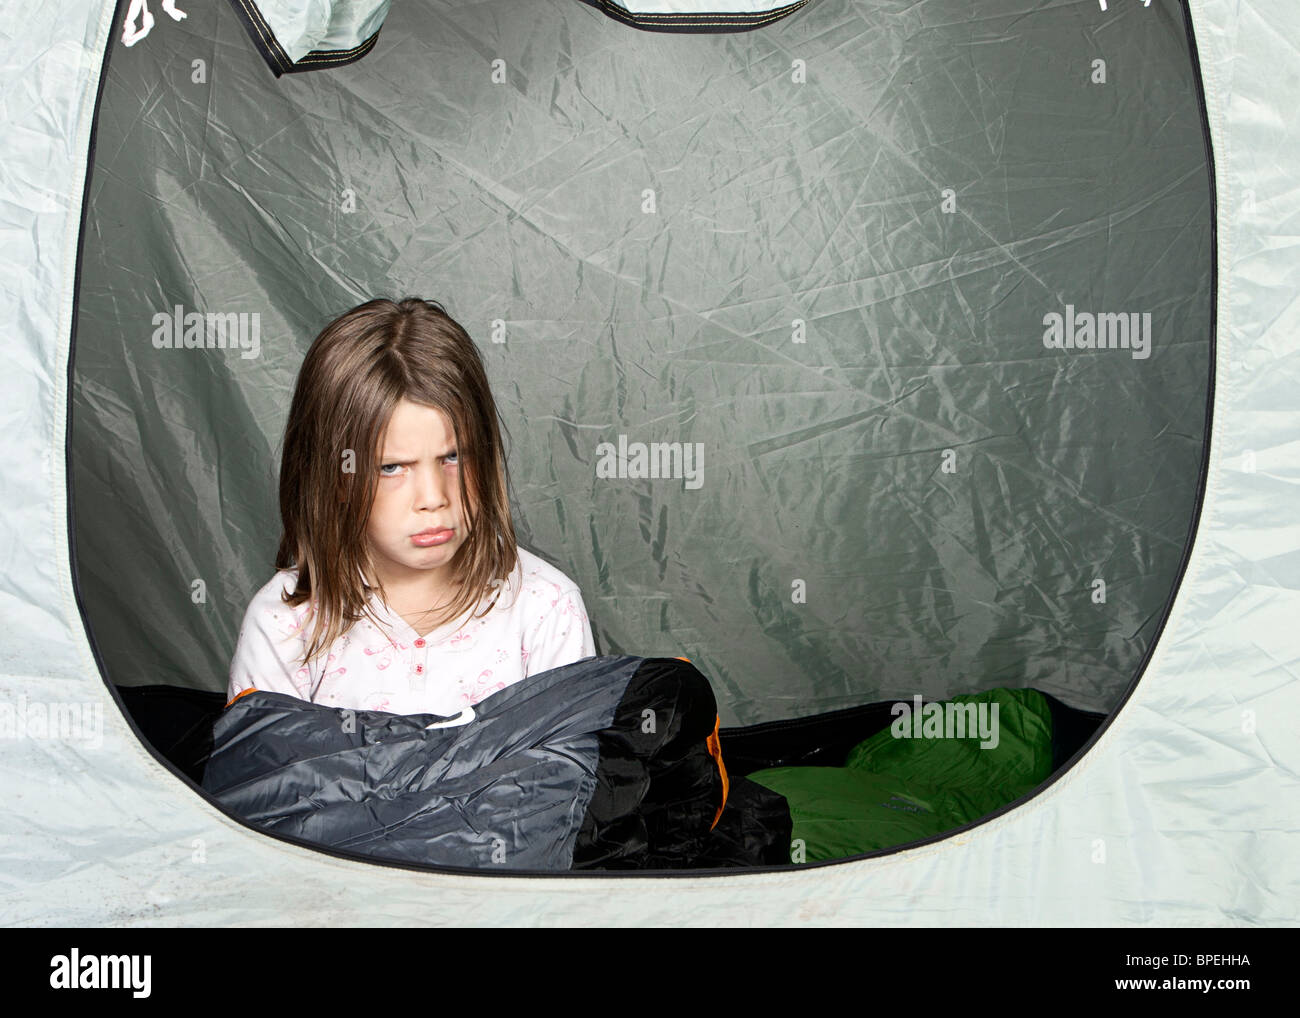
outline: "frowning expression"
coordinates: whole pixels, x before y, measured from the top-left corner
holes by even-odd
[[[372,556],[384,588],[426,589],[441,593],[449,590],[453,580],[449,564],[467,537],[459,492],[460,465],[451,420],[439,409],[403,400],[395,407],[379,447],[377,488],[366,531]],[[428,530],[450,530],[450,534],[427,534]]]

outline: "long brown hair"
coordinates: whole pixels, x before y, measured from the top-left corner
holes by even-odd
[[[277,569],[298,569],[296,589],[281,596],[291,608],[311,599],[315,622],[303,665],[330,646],[368,609],[362,572],[374,577],[381,597],[387,598],[369,555],[367,527],[377,488],[381,438],[398,403],[404,399],[440,410],[452,421],[459,464],[460,499],[469,533],[450,563],[459,588],[437,625],[459,618],[495,586],[496,593],[481,615],[492,609],[501,588],[517,563],[517,546],[509,506],[509,483],[497,412],[481,357],[467,332],[435,301],[411,297],[396,301],[379,297],[351,309],[327,325],[313,342],[300,369],[285,430],[280,477],[280,506],[283,530],[275,563]]]

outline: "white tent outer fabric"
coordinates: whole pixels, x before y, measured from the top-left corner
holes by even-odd
[[[1295,234],[1297,141],[1287,125],[1300,94],[1300,12],[1224,0],[1189,0],[1211,136],[1217,213],[1216,348],[1209,474],[1191,557],[1170,614],[1134,691],[1084,757],[1034,798],[969,830],[878,857],[771,872],[653,877],[519,876],[430,872],[346,860],[265,836],[234,821],[200,797],[143,745],[109,693],[94,658],[72,581],[68,504],[67,418],[78,248],[86,209],[88,150],[105,51],[128,5],[52,2],[31,7],[5,3],[10,34],[3,60],[7,147],[3,178],[9,369],[0,383],[11,450],[0,496],[7,554],[0,677],[4,882],[0,919],[11,925],[417,924],[905,924],[1271,925],[1296,923],[1300,689],[1295,681],[1300,554],[1296,534],[1300,360],[1291,337],[1300,323],[1296,263],[1286,239]],[[373,25],[364,22],[276,35],[290,64],[333,45],[331,31],[364,44]],[[50,736],[32,722],[54,706],[84,708],[90,729]],[[644,16],[718,7],[681,4],[645,4]],[[170,16],[151,3],[159,31]],[[387,5],[369,5],[379,22]]]

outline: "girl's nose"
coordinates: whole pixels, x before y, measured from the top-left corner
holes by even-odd
[[[416,492],[417,508],[434,510],[446,507],[449,500],[449,479],[442,473],[439,464],[432,469],[418,469],[416,478],[417,488]]]

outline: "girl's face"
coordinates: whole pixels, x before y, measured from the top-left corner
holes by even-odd
[[[448,564],[467,537],[462,517],[458,475],[460,469],[451,422],[442,411],[402,399],[395,407],[380,448],[378,485],[366,532],[378,575],[388,590],[419,590],[419,597],[436,596],[440,598],[451,592],[453,578]],[[448,528],[451,534],[430,535],[423,532]]]

